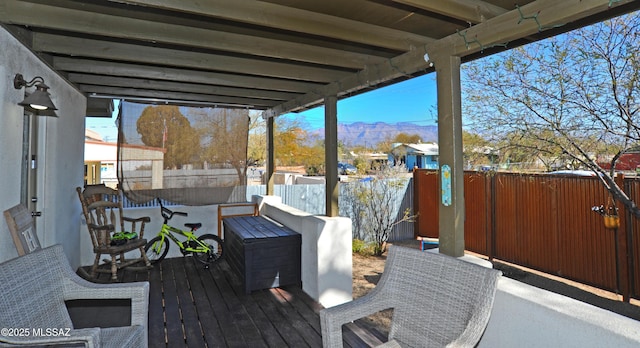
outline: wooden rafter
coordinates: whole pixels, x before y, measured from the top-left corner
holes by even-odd
[[[359,22],[315,12],[308,11],[261,1],[213,0],[209,1],[191,0],[109,0],[115,2],[141,6],[145,6],[206,16],[284,30],[304,33],[375,46],[404,51],[415,45],[425,44],[434,40],[431,38],[378,26],[371,24]]]
[[[304,94],[264,112],[264,117],[273,117],[289,111],[304,109],[311,105],[317,105],[323,97],[335,94],[344,95],[366,87],[371,87],[399,77],[413,74],[421,70],[429,69],[429,63],[424,60],[425,53],[431,57],[431,63],[438,57],[458,56],[462,57],[474,54],[496,45],[504,45],[514,40],[530,36],[548,28],[579,20],[599,12],[606,11],[609,7],[609,2],[601,0],[569,0],[565,1],[545,0],[537,0],[519,9],[515,9],[465,30],[448,36],[430,44],[417,47],[409,52],[390,59],[382,63],[369,66],[358,72],[347,76],[337,81],[317,89],[312,93]],[[523,20],[528,14],[536,16],[536,20],[531,19]],[[633,0],[623,0],[613,5],[620,5]]]
[[[438,0],[393,0],[393,1],[436,13],[449,17],[475,24],[480,23],[497,16],[506,13],[508,10],[484,1],[472,0],[450,0],[446,1]]]

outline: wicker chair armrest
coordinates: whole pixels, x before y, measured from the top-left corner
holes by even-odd
[[[131,299],[131,325],[139,325],[144,326],[146,332],[148,317],[149,282],[145,282],[110,284],[99,284],[90,282],[82,278],[72,271],[70,265],[66,264],[61,267],[60,272],[63,273],[64,285],[64,296],[65,300],[80,299]]]
[[[65,279],[65,292],[64,296],[65,300],[82,299],[131,299],[131,325],[140,325],[146,327],[148,311],[149,282],[124,283],[118,284],[98,284],[89,282],[79,277]]]
[[[492,310],[495,297],[495,293],[497,288],[497,284],[503,273],[499,271],[496,271],[486,278],[485,282],[482,286],[493,290],[488,292],[481,291],[484,294],[475,305],[479,309],[474,312],[465,329],[460,336],[448,345],[450,347],[474,347],[481,338],[487,326]]]
[[[376,288],[366,295],[355,300],[333,307],[321,310],[320,315],[322,331],[323,348],[343,348],[342,329],[342,325],[356,320],[383,310],[391,308],[389,303],[385,301],[383,296],[379,296]]]
[[[62,346],[81,343],[90,348],[97,348],[101,347],[100,334],[100,328],[70,329],[67,331],[63,328],[50,328],[51,329],[56,329],[55,335],[47,336],[33,336],[37,333],[31,332],[29,337],[22,336],[20,337],[10,337],[4,336],[0,337],[0,342],[15,345],[25,346],[58,345]],[[32,328],[46,330],[48,328]]]

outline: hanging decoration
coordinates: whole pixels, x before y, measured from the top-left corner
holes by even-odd
[[[617,229],[620,223],[618,213],[618,209],[615,205],[615,202],[612,197],[610,197],[608,206],[604,208],[604,205],[594,206],[590,209],[595,212],[603,216],[603,220],[605,228],[610,229]]]

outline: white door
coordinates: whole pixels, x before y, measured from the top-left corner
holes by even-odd
[[[41,215],[37,208],[38,207],[37,186],[38,154],[37,155],[38,143],[38,117],[26,111],[25,110],[24,118],[21,172],[21,203],[27,207],[34,217]]]

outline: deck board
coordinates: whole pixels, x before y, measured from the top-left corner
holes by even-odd
[[[190,257],[166,259],[149,270],[120,270],[118,275],[121,282],[150,281],[149,306],[149,347],[275,347],[322,347],[322,342],[319,312],[323,307],[312,299],[296,285],[254,291],[246,295],[241,282],[224,259],[207,269]],[[359,326],[357,322],[343,328],[345,347],[366,347],[375,344],[375,335],[371,335],[364,326]],[[100,274],[96,282],[110,282],[108,274]]]
[[[223,335],[221,329],[215,316],[215,313],[210,303],[203,280],[198,272],[198,268],[191,262],[185,262],[185,273],[190,284],[194,303],[196,303],[196,309],[204,337],[205,340],[210,348],[227,347],[222,339]]]
[[[187,274],[186,264],[191,264],[191,262],[184,262],[184,259],[178,259],[182,262],[172,262],[172,268],[174,273],[174,277],[183,324],[185,340],[188,346],[199,346],[204,347],[205,343],[201,326],[197,311],[197,304],[193,301],[192,290],[186,276],[177,276],[180,275]]]
[[[149,318],[148,325],[149,347],[161,347],[166,345],[164,314],[162,283],[161,279],[160,264],[155,271],[147,272],[142,273],[149,275],[148,280],[150,284],[149,303]]]
[[[186,347],[184,335],[180,304],[178,300],[178,296],[174,276],[172,264],[181,260],[176,258],[175,262],[167,262],[162,265],[163,293],[166,331],[168,340],[168,346],[172,347]]]

